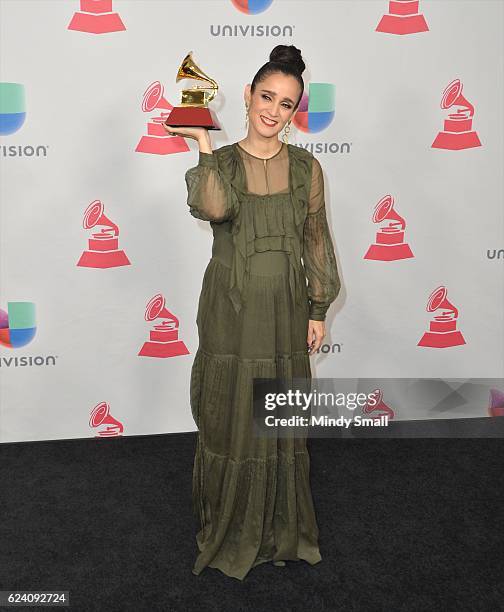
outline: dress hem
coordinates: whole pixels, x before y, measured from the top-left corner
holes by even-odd
[[[266,559],[257,559],[251,567],[244,573],[239,573],[233,572],[217,563],[211,562],[204,566],[198,570],[193,566],[192,571],[193,575],[198,576],[207,568],[217,569],[218,570],[228,577],[234,578],[243,581],[248,575],[252,569],[264,563],[271,562],[284,561],[284,566],[286,561],[291,561],[295,562],[304,561],[312,566],[316,565],[322,561],[322,557],[319,553],[313,557],[298,556],[298,558],[282,559],[276,559],[272,558]]]

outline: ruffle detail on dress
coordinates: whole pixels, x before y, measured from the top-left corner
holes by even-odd
[[[217,157],[219,169],[226,177],[227,181],[238,191],[242,191],[243,187],[246,183],[246,177],[239,160],[235,152],[232,144],[223,146],[213,152]]]
[[[246,178],[239,152],[235,150],[234,145],[227,145],[215,151],[219,158],[219,168],[226,168],[227,178],[236,190],[240,192],[240,205],[238,213],[231,222],[231,232],[234,248],[231,277],[228,295],[237,314],[243,306],[243,297],[246,284],[249,280],[249,257],[257,252],[281,250],[288,254],[290,262],[289,284],[293,302],[303,304],[304,295],[298,281],[301,268],[303,229],[308,210],[313,155],[304,149],[289,144],[289,168],[290,192],[285,194],[274,194],[262,196],[246,192]]]
[[[291,185],[291,192],[294,202],[294,220],[298,235],[302,236],[302,231],[308,210],[309,200],[311,185],[313,154],[305,149],[291,145],[289,145],[290,158],[293,162],[290,175]]]

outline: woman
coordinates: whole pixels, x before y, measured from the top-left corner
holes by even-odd
[[[277,45],[244,93],[249,130],[243,140],[212,151],[207,129],[166,126],[167,132],[197,139],[199,147],[199,164],[186,172],[189,211],[194,217],[211,222],[214,237],[212,255],[204,275],[197,316],[199,346],[194,359],[191,376],[191,410],[199,431],[193,474],[193,502],[202,527],[196,537],[199,553],[192,571],[197,575],[208,565],[242,581],[252,567],[267,561],[284,566],[286,561],[303,559],[313,565],[321,560],[318,544],[318,530],[309,481],[310,461],[305,438],[254,437],[252,414],[253,378],[311,378],[309,356],[319,349],[324,337],[326,311],[339,292],[340,282],[325,212],[323,175],[319,163],[310,152],[278,140],[278,135],[285,126],[287,131],[305,88],[301,74],[305,67],[300,51],[294,46]]]

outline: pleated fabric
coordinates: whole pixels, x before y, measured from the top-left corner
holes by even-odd
[[[214,240],[211,259],[204,273],[197,314],[199,344],[192,367],[190,386],[191,411],[198,429],[192,480],[193,505],[200,527],[195,539],[199,550],[192,572],[198,576],[206,567],[217,568],[228,576],[243,580],[252,568],[267,561],[305,561],[313,565],[322,560],[318,543],[319,532],[310,485],[310,460],[305,438],[294,437],[284,432],[274,438],[254,436],[253,411],[253,378],[311,378],[310,358],[307,349],[307,326],[312,307],[309,299],[305,272],[299,260],[303,247],[299,244],[308,210],[311,170],[307,152],[291,152],[289,190],[271,194],[254,194],[247,189],[245,164],[238,166],[236,144],[232,149],[228,146],[207,157],[200,155],[201,176],[194,168],[189,171],[188,183],[191,214],[199,218],[212,221]],[[210,213],[211,206],[202,200],[202,180],[205,173],[221,191],[221,208]],[[334,294],[334,288],[328,287],[327,295]]]
[[[311,372],[306,347],[307,308],[293,312],[287,275],[283,273],[266,276],[251,274],[245,305],[238,316],[226,296],[230,269],[217,259],[212,259],[206,271],[198,318],[201,341],[194,360],[191,378],[191,409],[199,431],[193,474],[193,498],[201,529],[197,535],[197,543],[200,551],[192,571],[197,575],[207,566],[219,569],[229,576],[243,580],[251,568],[266,561],[303,559],[313,564],[321,560],[318,544],[318,531],[309,482],[310,462],[305,439],[253,437],[252,402],[253,378],[310,378]]]

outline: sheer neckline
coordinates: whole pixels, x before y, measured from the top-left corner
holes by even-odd
[[[288,167],[288,185],[287,189],[271,194],[259,194],[249,191],[245,191],[246,187],[240,189],[244,194],[251,197],[264,199],[267,198],[282,195],[291,195],[293,184],[293,180],[292,176],[293,168],[290,145],[286,143],[282,143],[282,146],[280,150],[274,157],[276,156],[285,149],[287,151]],[[235,156],[238,161],[243,179],[246,184],[246,174],[245,163],[241,155],[237,149],[240,149],[248,153],[236,142],[231,145]],[[265,159],[265,158],[256,158],[259,159]],[[266,158],[269,159],[273,158]]]
[[[235,144],[239,149],[243,151],[248,155],[256,159],[263,160],[270,160],[274,158],[280,154],[284,149],[285,143],[282,142],[280,149],[272,156],[268,158],[264,158],[258,157],[252,154],[247,151],[237,142]]]

